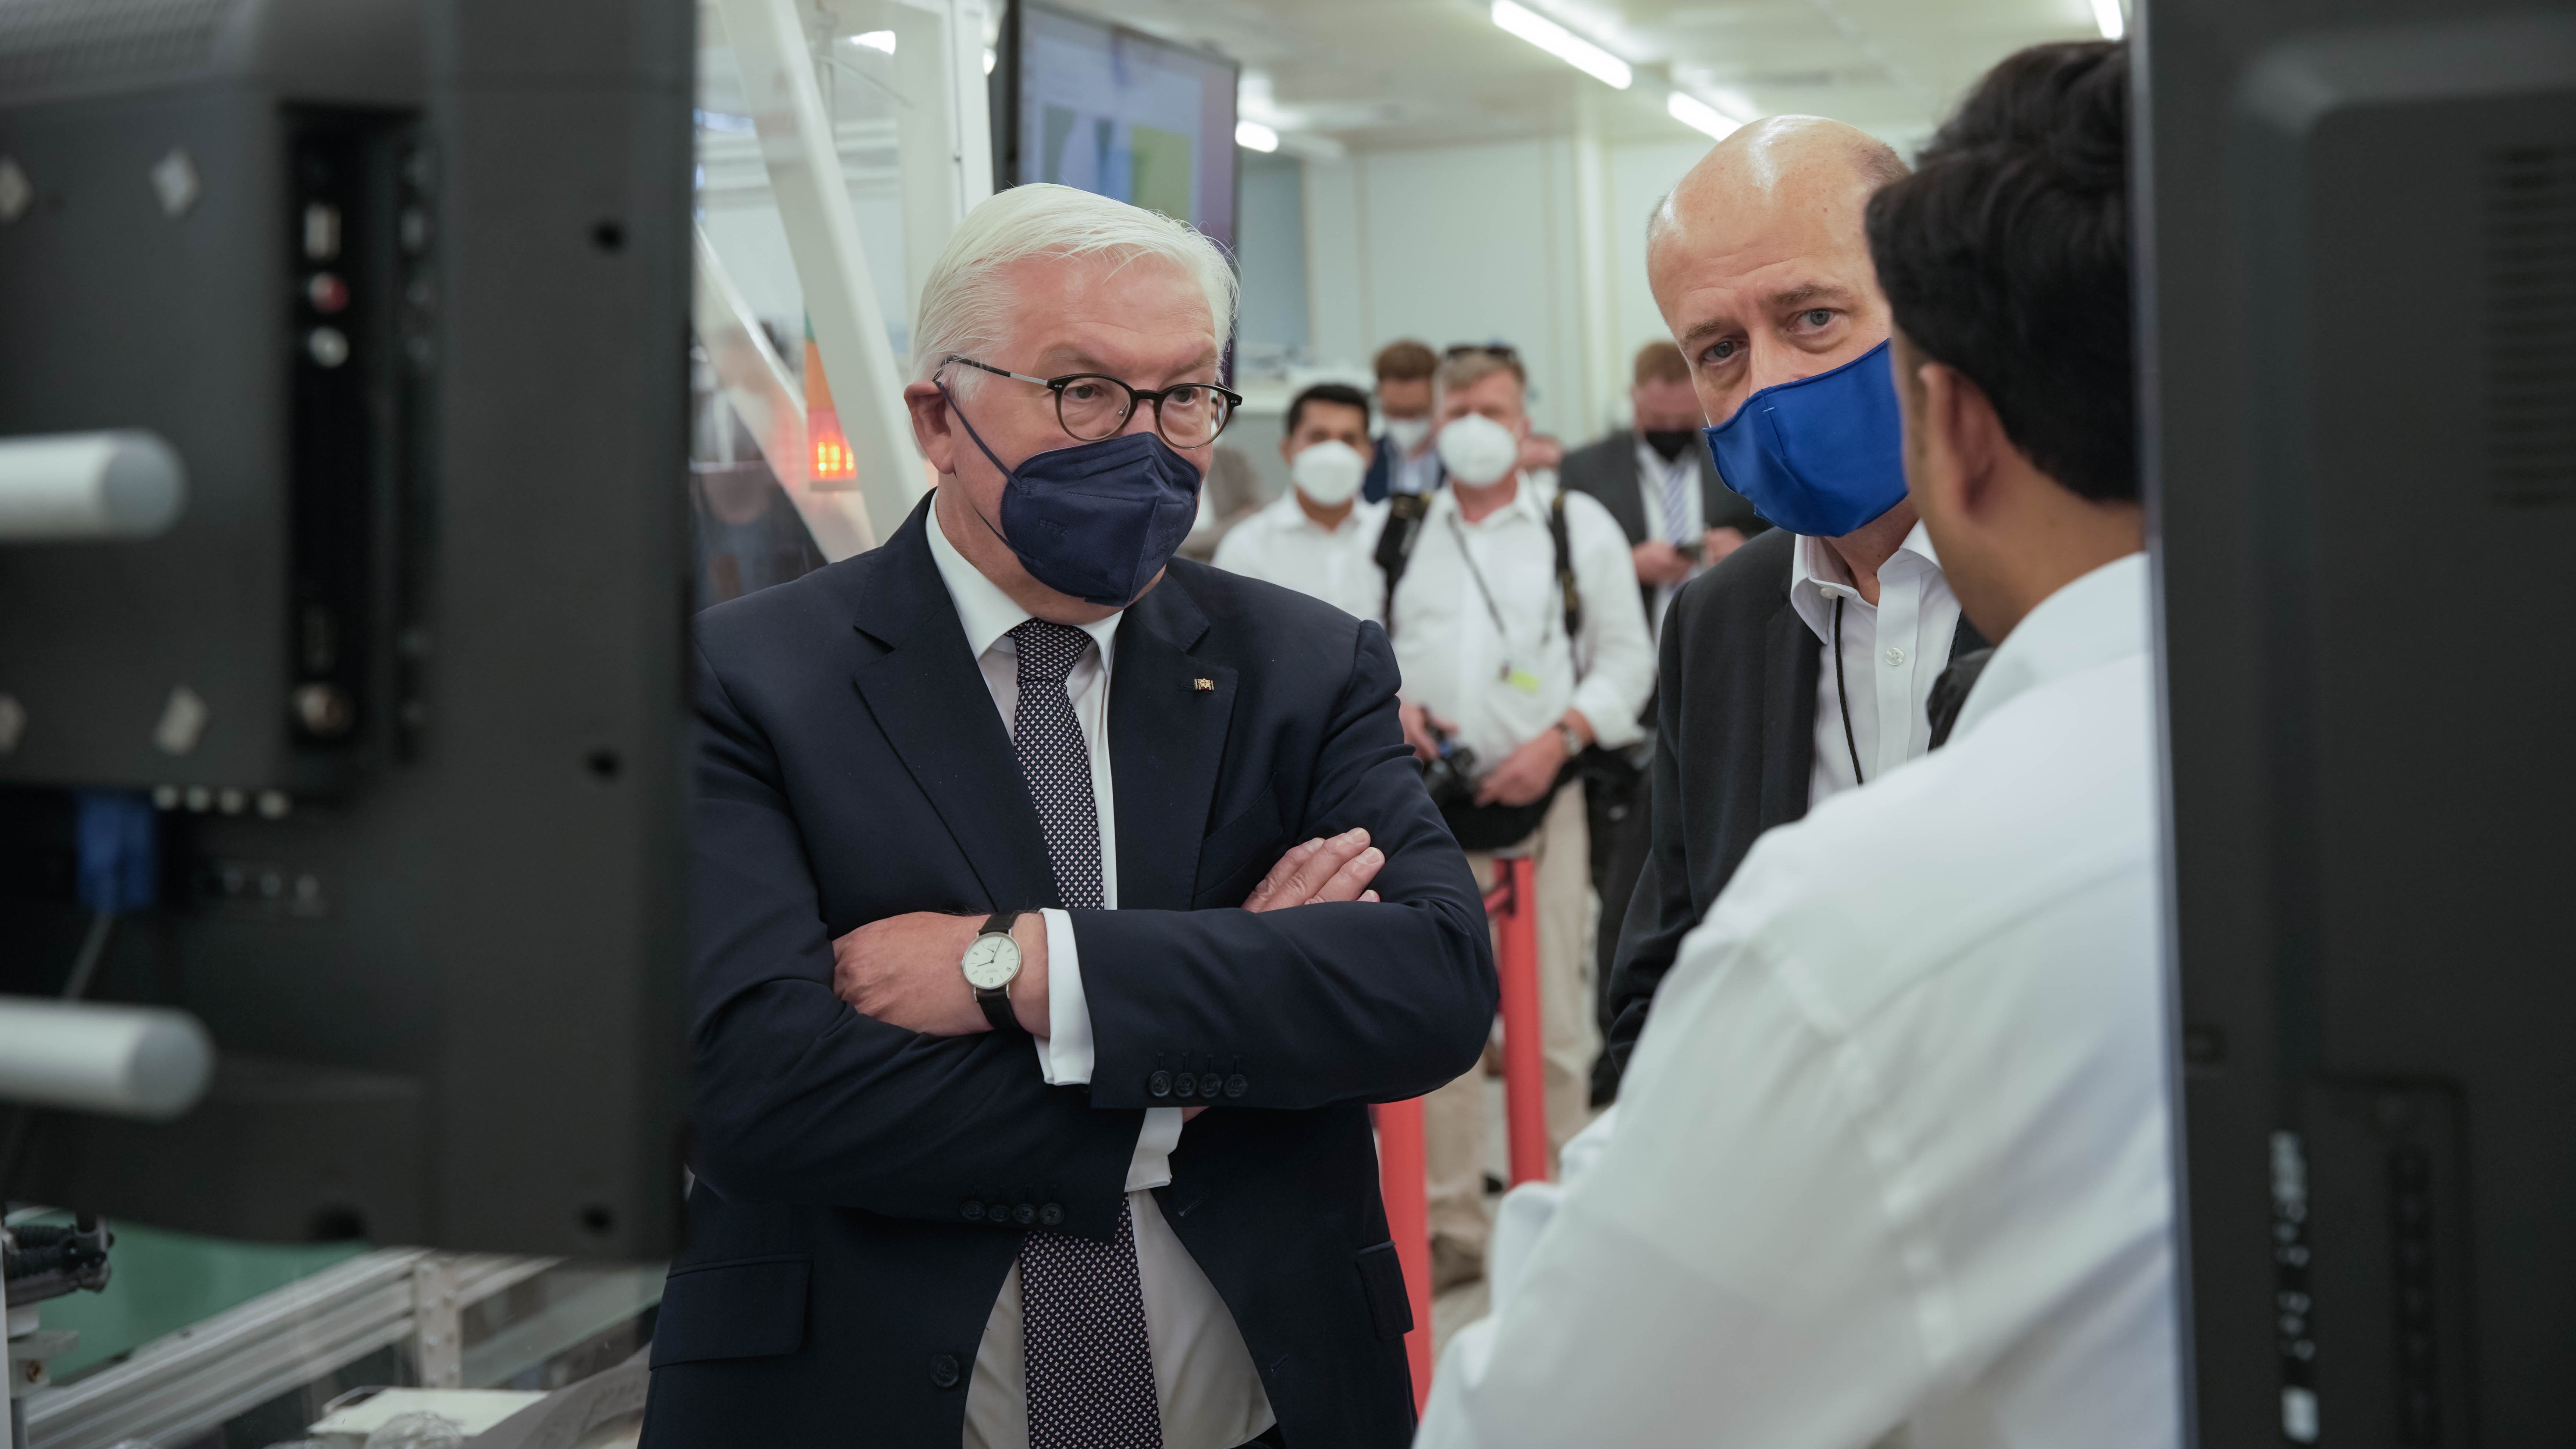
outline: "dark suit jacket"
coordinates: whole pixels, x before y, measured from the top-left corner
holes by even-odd
[[[1647,1019],[1652,996],[1672,964],[1682,937],[1697,925],[1763,831],[1803,817],[1809,807],[1822,646],[1791,603],[1789,589],[1794,533],[1773,528],[1681,588],[1667,614],[1661,635],[1649,854],[1626,913],[1608,986],[1610,1026],[1595,1077],[1596,1096],[1613,1095]],[[1963,615],[1950,646],[1954,658],[1986,646]]]
[[[1390,495],[1397,450],[1391,438],[1382,434],[1376,440],[1369,469],[1363,480],[1362,497],[1371,502],[1382,502]],[[1433,457],[1435,473],[1435,490],[1445,482],[1445,466],[1440,464],[1435,450]]]
[[[1560,479],[1567,488],[1589,494],[1604,505],[1618,521],[1632,546],[1661,533],[1659,518],[1651,531],[1639,489],[1639,473],[1636,458],[1637,434],[1622,429],[1566,455],[1560,470]],[[1722,483],[1706,445],[1695,445],[1691,452],[1697,460],[1705,524],[1709,528],[1734,526],[1750,538],[1772,527],[1758,516],[1751,503]],[[1640,585],[1651,617],[1654,586]]]
[[[696,1187],[654,1335],[647,1446],[956,1446],[983,1325],[1022,1241],[1022,1210],[1097,1239],[1112,1233],[1144,1109],[1218,1099],[1181,1137],[1161,1211],[1233,1312],[1288,1439],[1303,1445],[1403,1446],[1413,1423],[1401,1336],[1410,1318],[1383,1216],[1367,1104],[1427,1093],[1476,1062],[1499,995],[1480,896],[1399,735],[1392,651],[1382,631],[1296,593],[1181,561],[1123,617],[1109,708],[1121,909],[1071,913],[1098,1052],[1090,1086],[1047,1088],[1023,1033],[924,1037],[859,1016],[833,996],[832,940],[866,922],[908,911],[986,912],[1056,903],[1039,822],[926,540],[926,503],[884,547],[701,615],[696,666],[701,722],[691,1014]],[[1385,904],[1320,905],[1256,915],[1234,908],[1288,844],[1365,824],[1389,857],[1376,883]],[[1194,1074],[1197,1098],[1170,1091],[1179,1073]]]

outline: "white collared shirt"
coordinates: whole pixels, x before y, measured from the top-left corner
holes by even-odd
[[[1357,500],[1340,523],[1328,530],[1305,512],[1293,487],[1287,493],[1237,524],[1221,539],[1213,559],[1214,567],[1303,592],[1360,619],[1381,620],[1384,603],[1384,576],[1372,557],[1388,512],[1387,504]]]
[[[1932,689],[1947,665],[1961,610],[1940,569],[1928,532],[1919,522],[1878,572],[1880,598],[1874,606],[1860,595],[1845,564],[1824,539],[1800,536],[1793,550],[1790,590],[1792,604],[1825,648],[1819,676],[1810,808],[1829,796],[1875,779],[1929,750],[1928,705]],[[1842,601],[1842,676],[1837,679],[1834,648],[1835,601]],[[1845,734],[1844,688],[1848,688],[1850,735]],[[1864,769],[1854,778],[1854,748]]]
[[[1525,1251],[1505,1252],[1502,1228],[1560,1189],[1534,1184],[1506,1197],[1493,1259],[1495,1316],[1461,1330],[1445,1353],[1415,1449],[1741,1444],[1776,1449],[1983,1449],[2006,1444],[2168,1449],[2180,1441],[2161,947],[2159,791],[2146,560],[2134,554],[2073,581],[2015,627],[1976,684],[1945,748],[1764,835],[1678,955],[1624,1082],[1615,1131],[1566,1150],[1569,1169],[1591,1153]]]
[[[1127,1177],[1142,1292],[1167,1449],[1234,1449],[1276,1421],[1230,1310],[1161,1216],[1151,1189],[1171,1182],[1168,1157],[1182,1136],[1182,1109],[1148,1108]],[[1032,617],[968,562],[945,535],[935,507],[927,521],[930,549],[1007,733],[1015,734],[1018,696],[1016,645],[1007,632]],[[1020,1281],[1015,1264],[988,1319],[969,1387],[962,1449],[1027,1449]],[[1067,693],[1089,753],[1100,836],[1103,906],[1117,907],[1116,825],[1107,724],[1115,635],[1123,612],[1083,627],[1093,641],[1066,678]],[[1050,1086],[1089,1083],[1095,1046],[1071,920],[1064,910],[1045,911],[1050,1034],[1035,1040],[1038,1070]]]
[[[1569,707],[1580,710],[1603,747],[1617,749],[1641,737],[1638,716],[1653,685],[1654,663],[1626,536],[1601,503],[1584,493],[1566,494],[1569,558],[1583,602],[1582,637],[1567,640],[1548,521],[1549,493],[1524,476],[1510,501],[1475,523],[1464,522],[1453,487],[1434,494],[1396,594],[1392,638],[1405,698],[1458,725],[1460,742],[1476,752],[1481,772],[1492,769],[1521,744],[1551,729]]]
[[[1677,459],[1667,461],[1640,436],[1634,445],[1639,473],[1638,484],[1647,536],[1678,545],[1701,544],[1706,531],[1705,502],[1701,491],[1697,454],[1687,447]],[[1649,613],[1650,637],[1659,638],[1661,623],[1678,588],[1706,568],[1704,562],[1694,565],[1682,580],[1658,586]],[[1665,510],[1666,489],[1678,484],[1684,511],[1682,532],[1675,536],[1668,526]]]
[[[1418,452],[1409,454],[1389,435],[1381,435],[1393,453],[1390,471],[1389,494],[1423,493],[1437,491],[1443,479],[1442,466],[1436,442],[1437,426]]]

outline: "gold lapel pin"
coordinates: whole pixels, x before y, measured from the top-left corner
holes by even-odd
[[[1192,679],[1192,686],[1194,690],[1202,692],[1212,692],[1215,688],[1215,683],[1211,678],[1200,677]]]

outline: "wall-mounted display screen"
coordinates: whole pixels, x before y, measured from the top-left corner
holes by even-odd
[[[1017,182],[1055,182],[1108,196],[1188,221],[1232,252],[1235,243],[1237,170],[1235,145],[1237,65],[1215,54],[1176,45],[1107,22],[1023,0],[1017,15]]]

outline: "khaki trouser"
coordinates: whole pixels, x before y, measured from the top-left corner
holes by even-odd
[[[1591,1008],[1589,847],[1584,791],[1579,781],[1562,786],[1534,835],[1507,853],[1533,856],[1546,1111],[1552,1175],[1556,1151],[1589,1121],[1588,1075],[1598,1044]],[[1486,1071],[1480,1066],[1424,1099],[1430,1222],[1433,1235],[1481,1255],[1491,1228],[1482,1191],[1487,1159]],[[1481,888],[1491,889],[1496,877],[1495,854],[1471,851],[1467,856]]]

